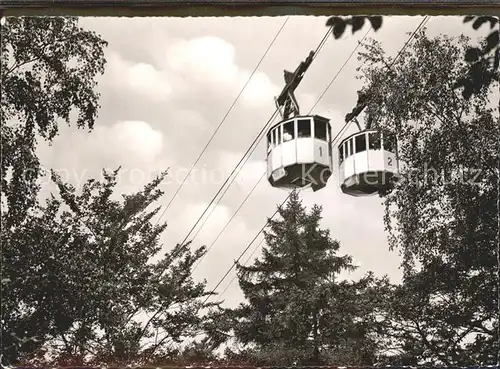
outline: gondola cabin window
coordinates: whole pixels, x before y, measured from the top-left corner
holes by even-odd
[[[352,138],[348,140],[348,144],[347,157],[352,155],[353,153],[353,140]]]
[[[387,132],[389,133],[384,133],[383,140],[383,142],[384,150],[392,152],[394,152],[396,147],[396,139],[394,134]]]
[[[364,151],[366,151],[366,134],[361,134],[355,137],[355,152],[358,153]]]
[[[379,133],[377,132],[372,132],[370,133],[369,134],[369,149],[372,150],[380,150],[381,148],[381,138]]]
[[[391,178],[398,176],[398,171],[397,154],[395,155],[397,148],[397,143],[396,136],[390,132],[382,132],[371,130],[357,133],[346,138],[339,146],[339,176],[342,192],[352,196],[369,196],[375,194],[381,190],[385,190],[391,186]],[[350,156],[360,152],[362,155],[357,155],[352,158],[350,165],[346,165]]]
[[[331,129],[329,124],[327,124],[327,135],[326,140],[329,144],[328,147],[328,151],[329,157],[332,157],[332,145],[330,144],[331,138]]]
[[[293,140],[295,137],[295,129],[294,125],[295,121],[290,121],[292,122],[288,122],[283,125],[283,142],[285,142]]]
[[[315,138],[327,141],[327,126],[324,122],[317,120],[315,120],[314,123],[314,128]]]
[[[300,119],[297,121],[298,127],[298,138],[304,138],[311,137],[311,120],[309,119]]]
[[[273,154],[267,155],[268,167],[268,179],[273,187],[284,188],[300,188],[310,185],[314,192],[324,187],[332,172],[332,151],[328,136],[329,120],[319,116],[297,116],[283,121],[271,128],[269,152]],[[305,177],[304,168],[307,168],[307,177]]]

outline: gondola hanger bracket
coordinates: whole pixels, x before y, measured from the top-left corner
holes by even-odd
[[[362,129],[358,120],[357,117],[355,117],[352,119],[356,124],[357,126],[359,131],[360,131],[361,133]]]
[[[294,73],[284,70],[284,78],[286,84],[279,96],[275,99],[276,105],[280,113],[283,120],[287,119],[291,116],[296,116],[300,114],[299,106],[294,94],[295,89],[297,88],[309,66],[311,64],[315,54],[312,50],[309,55],[297,68]]]

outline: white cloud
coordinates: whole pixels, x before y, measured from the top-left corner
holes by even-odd
[[[151,64],[139,63],[134,65],[128,70],[127,77],[129,85],[138,93],[150,96],[152,98],[159,100],[163,100],[168,99],[172,93],[172,88],[169,83],[167,77],[155,69]]]
[[[243,191],[249,191],[257,183],[264,173],[266,173],[260,183],[256,190],[263,187],[268,185],[267,180],[267,166],[266,161],[249,160],[236,179],[237,183]]]
[[[233,45],[226,41],[216,37],[209,36],[187,40],[182,40],[174,44],[166,50],[166,59],[167,65],[175,72],[183,74],[190,79],[210,82],[211,83],[223,83],[228,84],[233,82],[237,76],[239,71],[234,62],[235,49]]]
[[[280,87],[273,84],[269,77],[265,74],[261,72],[256,72],[252,77],[246,87],[242,94],[242,100],[248,103],[253,106],[261,106],[268,105],[272,103],[274,97],[280,93]],[[245,73],[241,73],[242,85],[248,80],[250,73]]]
[[[249,191],[259,180],[264,172],[267,170],[267,164],[265,160],[260,160],[253,158],[248,159],[243,166],[240,164],[238,173],[236,177],[232,176],[236,185],[242,191]],[[223,150],[221,153],[217,166],[224,175],[225,179],[233,170],[240,161],[244,153],[242,152],[232,152]],[[255,153],[261,154],[258,146]],[[260,182],[266,182],[265,178]]]
[[[116,155],[127,155],[139,160],[149,162],[153,160],[162,152],[163,146],[163,136],[161,132],[152,128],[147,122],[137,121],[124,121],[117,123],[109,129],[105,127],[107,138],[101,145],[108,147],[111,146],[112,150],[117,152]]]
[[[107,56],[108,63],[106,71],[103,78],[108,81],[107,85],[111,87],[117,94],[130,93],[148,98],[160,102],[169,100],[172,96],[173,90],[174,79],[164,71],[157,69],[151,65],[146,63],[136,63],[125,60],[120,55],[115,52],[110,52]]]
[[[220,90],[221,85],[236,95],[248,81],[240,99],[251,106],[260,106],[269,103],[279,91],[279,87],[275,86],[265,73],[258,71],[249,79],[251,72],[237,66],[235,59],[235,47],[227,41],[217,37],[207,36],[188,40],[181,40],[174,44],[167,50],[166,64],[172,72],[181,75],[187,80],[211,85],[214,90]]]
[[[172,39],[169,46],[165,49],[163,60],[157,61],[155,66],[146,62],[135,62],[125,59],[122,55],[111,49],[106,55],[108,63],[104,78],[105,84],[115,91],[117,98],[125,94],[130,94],[145,98],[152,102],[170,102],[174,99],[187,99],[195,103],[210,99],[207,95],[207,89],[214,98],[229,100],[236,97],[243,87],[247,83],[240,99],[240,103],[252,107],[259,107],[272,104],[273,97],[279,93],[280,87],[275,85],[265,73],[258,71],[249,79],[251,72],[238,66],[236,62],[235,47],[229,42],[221,38],[212,36],[205,36],[189,39]]]

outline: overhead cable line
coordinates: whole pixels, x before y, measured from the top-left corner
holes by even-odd
[[[259,236],[265,229],[269,221],[266,222],[249,244],[243,251],[235,262],[231,266],[228,271],[221,279],[211,292],[212,294],[217,288],[223,281],[234,267],[236,264],[243,256]],[[331,142],[334,143],[338,140],[349,125],[350,121],[344,124],[343,128],[339,131],[335,137]],[[293,192],[293,189],[287,196],[283,202],[281,203],[279,207],[283,206],[289,198]],[[273,219],[277,214],[280,208],[278,208],[269,219]],[[263,243],[265,239],[263,239],[253,252],[255,252],[258,247]],[[230,284],[234,281],[234,277],[226,288],[224,292],[228,289]],[[211,295],[208,296],[204,303],[206,303]],[[300,193],[301,189],[296,192]]]
[[[290,17],[287,17],[282,25],[274,37],[261,58],[250,75],[246,82],[233,102],[217,127],[194,163],[193,163],[186,176],[159,217],[160,220],[164,214],[168,209],[185,183],[190,174],[205,152],[231,111],[243,93],[245,89],[268,53],[285,26],[288,21]]]
[[[200,221],[214,202],[219,194],[220,194],[233,175],[237,170],[245,159],[247,155],[252,153],[255,149],[262,134],[266,129],[269,124],[273,121],[278,112],[277,108],[272,116],[264,126],[240,160],[232,171],[219,189],[205,209],[186,236],[181,242],[181,245],[185,244],[185,243]],[[231,182],[231,184],[234,180],[234,177]]]
[[[218,234],[217,236],[211,244],[206,251],[206,253],[199,259],[197,264],[194,267],[191,272],[192,274],[199,265],[203,259],[208,253],[226,229],[242,207],[246,202],[250,196],[260,183],[265,177],[266,172],[264,172],[262,176],[260,178],[255,184],[244,199],[240,204],[226,224]]]
[[[322,93],[318,98],[314,105],[311,108],[308,114],[310,115],[312,111],[317,105],[334,82],[347,64],[354,55],[354,54],[358,48],[362,45],[362,43],[372,29],[371,25],[370,27],[362,38],[357,44],[343,64],[327,86]]]
[[[270,118],[263,127],[253,141],[250,146],[237,164],[233,170],[219,189],[210,202],[186,236],[180,244],[184,245],[187,240],[196,227],[208,210],[212,205],[227,184],[231,185],[234,180],[234,177],[229,184],[230,179],[237,170],[241,170],[240,166],[244,161],[249,160],[245,158],[248,154],[252,154],[266,130],[269,124],[270,125],[280,111],[277,107],[274,112]],[[330,27],[321,41],[311,59],[314,60],[325,44],[329,34],[331,33],[331,27]]]
[[[179,187],[174,194],[171,199],[162,212],[156,221],[155,226],[159,223],[162,218],[171,205],[183,186],[187,180],[192,171],[203,155],[226,119],[229,114],[239,99],[252,78],[268,53],[290,18],[289,15],[285,20],[282,25],[279,29],[259,61],[250,75],[246,82],[233,102],[226,113],[200,154],[189,170],[186,176]],[[60,236],[56,243],[58,243],[64,236]]]
[[[265,241],[264,237],[257,245],[249,256],[244,263],[245,265],[248,263],[250,259]],[[236,275],[233,276],[233,277],[221,294],[220,293],[219,298],[223,296],[224,295],[235,280],[236,279]],[[337,141],[337,138],[342,135],[346,128],[348,127],[349,123],[345,123],[345,124],[341,130],[336,136],[332,143]],[[257,235],[254,239],[254,240],[258,238],[258,235],[262,233],[264,231],[260,231]],[[290,193],[285,200],[285,202],[287,201],[291,193]],[[276,211],[275,214],[269,218],[272,219],[277,213]],[[252,242],[251,242],[249,246],[247,249],[251,246]],[[215,289],[214,291],[211,292],[215,292]],[[267,226],[267,221],[266,224]]]
[[[352,57],[372,28],[371,26],[361,40],[353,50],[348,57],[339,70],[335,75],[308,113],[310,115],[312,111],[334,82],[342,71],[348,62]],[[320,50],[323,46],[325,42],[329,35],[330,31],[326,33],[320,44],[316,50]],[[219,238],[222,233],[227,227],[231,221],[238,211],[238,210],[236,212],[226,225],[221,231],[217,237],[216,240]],[[348,124],[346,123],[336,137],[344,131]],[[247,196],[244,201],[246,201],[255,188],[255,186]],[[265,170],[261,178],[259,182],[263,179],[262,178],[266,173]],[[201,263],[202,257],[199,261],[195,268]],[[208,252],[213,246],[213,242],[207,251]],[[202,226],[208,220],[208,216]],[[195,238],[201,229],[201,228],[195,235]],[[240,209],[242,204],[237,208]],[[215,207],[211,210],[215,209]]]
[[[429,16],[426,16],[412,33],[401,49],[399,51],[397,55],[390,65],[392,67],[418,31],[420,29],[426,24],[429,19]],[[264,230],[268,222],[265,223],[265,224],[257,234],[251,242],[243,251],[239,258],[233,264],[212,291],[212,294],[223,281],[234,267],[239,260],[246,252],[250,248],[252,244]],[[331,142],[331,146],[335,142],[336,142],[341,135],[347,128],[350,122],[350,120],[344,124],[343,128],[342,128]],[[320,99],[313,105],[315,106],[330,87],[340,72],[335,75],[333,79],[326,88],[321,95]],[[362,41],[360,41],[353,52],[352,52],[348,58],[348,60],[351,58],[355,51],[360,45]],[[291,191],[284,201],[281,206],[287,201],[293,191]],[[276,209],[275,213],[268,219],[272,219],[278,212]],[[362,40],[364,40],[371,28],[366,32]],[[346,64],[345,62],[340,69],[342,70]],[[209,299],[211,295],[209,295],[204,303]]]
[[[223,198],[230,186],[228,186],[221,195],[219,199],[216,203],[212,208],[212,209],[201,225],[200,227],[194,235],[191,241],[193,241],[198,235],[203,228],[205,224],[206,223],[220,201]],[[323,37],[316,49],[315,48],[314,54],[312,60],[313,58],[313,61],[316,56],[324,46],[330,35],[331,31],[331,29],[329,29]],[[242,165],[243,164],[238,171],[237,176],[239,172],[248,160],[251,157],[249,156],[243,161]],[[267,124],[266,127],[267,128],[269,124]],[[260,135],[259,133],[259,138],[261,138]],[[232,182],[232,180],[230,184],[231,186]]]
[[[246,265],[250,260],[257,250],[262,246],[265,241],[265,238],[263,238],[257,245],[253,250],[252,252],[242,265]],[[232,278],[223,291],[218,295],[219,299],[226,293],[229,288],[234,282],[237,276],[235,273]]]
[[[225,279],[233,269],[255,241],[259,236],[265,229],[267,225],[267,221],[264,225],[247,246],[240,254],[238,258],[235,260],[231,266],[217,284],[213,289],[211,293],[215,292],[215,291]],[[293,192],[293,189],[279,206],[278,208],[273,214],[270,219],[272,219],[278,212],[281,207],[286,203]],[[211,296],[211,294],[209,294],[205,300],[202,305],[205,305],[208,300]],[[300,193],[300,190],[296,191]]]
[[[205,218],[204,220],[196,232],[191,239],[191,242],[193,242],[201,231],[215,209],[227,192],[231,186],[232,183],[236,178],[243,167],[250,158],[252,156],[250,155],[245,158],[245,159],[239,169],[236,173],[236,175],[231,182],[229,186],[226,186],[226,187],[222,193],[219,198],[212,207],[211,210]],[[268,124],[266,124],[265,128],[267,129],[272,123]],[[259,136],[260,140],[263,136]]]
[[[219,281],[215,287],[211,291],[211,292],[204,301],[202,305],[205,305],[212,295],[225,279],[234,268],[235,266],[259,236],[265,229],[268,224],[267,220],[263,226],[252,240],[233,263],[229,269]],[[390,67],[394,64],[401,54],[402,52],[407,46],[416,33],[428,20],[430,16],[426,16],[415,30],[410,37],[406,42],[391,64]],[[350,120],[345,123],[343,127],[338,133],[332,141],[331,139],[331,144],[337,141],[345,129],[349,126]],[[278,208],[269,219],[274,218],[278,212],[281,207],[286,203],[293,192],[293,189],[284,200]],[[317,50],[320,50],[323,46],[327,37],[331,31],[331,27],[318,47]],[[333,82],[331,82],[327,87],[322,96],[324,95],[329,88]],[[278,111],[277,108],[272,117],[265,126],[272,120],[274,116]],[[296,192],[300,193],[301,189]],[[254,142],[257,140],[260,135],[259,135]],[[202,215],[203,216],[208,207]],[[357,46],[359,48],[359,42]],[[227,286],[226,288],[226,289],[230,286]],[[198,311],[201,309],[199,307]],[[201,218],[198,220],[198,223]],[[263,239],[261,243],[264,241]],[[313,56],[316,57],[316,55]]]

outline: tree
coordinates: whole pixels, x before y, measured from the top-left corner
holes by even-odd
[[[198,332],[201,320],[197,313],[199,309],[209,305],[197,301],[209,294],[205,289],[205,282],[195,284],[190,276],[192,267],[206,251],[204,247],[192,252],[184,245],[178,245],[157,262],[150,262],[162,249],[157,240],[167,224],[153,225],[151,221],[160,208],[146,210],[163,195],[158,188],[166,172],[135,194],[123,196],[123,202],[112,200],[118,170],[112,173],[104,173],[104,182],[89,180],[77,196],[73,187],[61,182],[54,172],[53,179],[59,185],[61,200],[51,197],[45,207],[37,206],[38,214],[30,215],[25,223],[17,229],[3,253],[4,277],[14,282],[4,287],[3,296],[9,308],[2,311],[5,360],[14,361],[26,353],[29,361],[37,349],[49,350],[61,363],[82,363],[86,360],[123,363],[148,360],[158,354],[165,355],[171,346],[167,339],[177,342]],[[38,345],[17,345],[12,333],[21,338],[24,330],[28,330],[30,337],[37,340]],[[13,306],[12,301],[20,302],[21,306]]]
[[[213,325],[212,336],[219,343],[224,340],[224,335],[234,335],[237,343],[244,346],[243,350],[229,350],[226,354],[229,360],[251,363],[255,365],[318,365],[323,363],[346,364],[372,364],[378,347],[375,339],[377,306],[381,301],[380,291],[387,281],[375,279],[371,273],[358,282],[340,281],[339,272],[354,270],[350,256],[337,256],[340,244],[330,238],[329,231],[320,229],[321,207],[315,205],[308,214],[294,191],[285,207],[279,209],[280,220],[269,219],[268,229],[265,233],[266,245],[263,250],[262,260],[256,260],[252,266],[238,265],[239,283],[247,301],[235,309],[226,309],[219,317],[219,321]]]
[[[8,18],[6,26],[1,26],[0,91],[2,102],[0,106],[1,151],[0,183],[2,213],[1,222],[2,254],[2,290],[16,291],[2,296],[3,312],[7,311],[18,324],[17,329],[4,331],[2,343],[3,349],[13,339],[27,350],[38,347],[41,343],[33,341],[31,336],[23,333],[35,330],[40,336],[49,329],[44,320],[24,321],[19,311],[24,304],[17,289],[21,280],[12,280],[6,277],[4,272],[8,267],[8,253],[13,252],[22,228],[28,226],[32,220],[30,212],[35,211],[38,201],[39,186],[37,180],[42,175],[36,154],[37,134],[50,142],[57,133],[57,125],[61,119],[70,123],[70,113],[76,112],[78,127],[93,128],[98,108],[98,94],[94,91],[96,75],[103,73],[105,62],[103,50],[107,43],[93,33],[78,27],[76,18],[63,18],[33,17],[29,18]],[[25,248],[41,235],[24,235],[26,244],[18,246]],[[3,329],[11,323],[3,321]],[[50,221],[42,216],[39,221]],[[24,266],[26,274],[30,266]],[[48,207],[46,215],[52,210]],[[16,278],[24,278],[20,274]]]
[[[6,202],[2,220],[7,229],[21,222],[35,202],[39,187],[36,182],[40,175],[40,167],[35,151],[38,133],[43,139],[51,141],[57,134],[60,120],[70,123],[70,113],[76,112],[76,125],[80,128],[93,128],[97,115],[99,94],[95,92],[95,77],[104,72],[105,60],[103,50],[107,43],[94,33],[78,27],[76,18],[21,17],[9,18],[6,25],[2,26],[1,65],[0,71],[2,100],[0,121],[2,130],[1,169],[1,192]],[[11,172],[10,180],[6,179]]]
[[[454,82],[468,70],[469,64],[460,57],[470,46],[467,37],[452,38],[443,36],[430,39],[421,30],[409,48],[401,54],[398,62],[388,70],[392,60],[386,56],[378,43],[373,41],[360,56],[364,93],[370,93],[371,100],[366,109],[366,115],[372,119],[375,128],[396,132],[399,140],[400,179],[388,193],[383,194],[386,211],[385,222],[389,235],[390,247],[402,252],[405,275],[403,285],[394,290],[394,299],[389,312],[392,326],[389,332],[404,353],[399,359],[415,358],[408,364],[461,365],[491,364],[496,361],[497,325],[498,324],[496,262],[499,211],[497,207],[500,145],[500,128],[497,108],[491,103],[498,101],[498,84],[494,83],[469,97],[465,97],[454,89]]]
[[[497,24],[500,25],[499,18],[492,16],[465,16],[464,23],[472,22],[473,29],[477,30],[484,24],[489,23],[492,30],[480,47],[474,47],[470,46],[464,51],[463,55],[465,60],[470,63],[469,68],[455,80],[454,88],[462,88],[462,94],[466,99],[470,98],[473,94],[481,93],[482,89],[487,89],[493,84],[500,81],[499,73],[500,55],[500,30],[493,30]],[[362,28],[366,19],[370,22],[372,27],[376,32],[382,25],[384,19],[380,16],[373,16],[369,17],[361,16],[354,16],[345,18],[336,16],[328,19],[327,26],[332,27],[332,33],[336,39],[340,38],[348,26],[351,26],[353,34]]]
[[[150,222],[159,209],[146,210],[163,195],[158,187],[166,172],[137,193],[125,196],[122,201],[114,201],[117,172],[104,173],[104,181],[88,180],[80,194],[52,172],[52,179],[59,187],[59,196],[52,195],[44,204],[40,205],[38,180],[42,174],[35,147],[40,138],[50,142],[57,134],[59,122],[76,120],[76,127],[92,129],[97,116],[99,95],[95,91],[97,75],[102,74],[105,66],[104,47],[108,44],[94,33],[80,28],[76,18],[53,18],[9,18],[6,27],[2,26],[1,63],[1,176],[2,208],[1,226],[2,248],[2,363],[31,362],[41,360],[41,365],[47,364],[43,356],[48,350],[57,363],[76,364],[95,361],[146,361],[159,356],[176,355],[178,350],[174,346],[184,338],[195,334],[201,321],[196,312],[204,305],[198,299],[207,295],[204,282],[195,284],[190,276],[192,266],[205,252],[204,248],[190,251],[188,245],[179,245],[156,262],[151,262],[161,249],[158,239],[166,224],[154,225]]]

